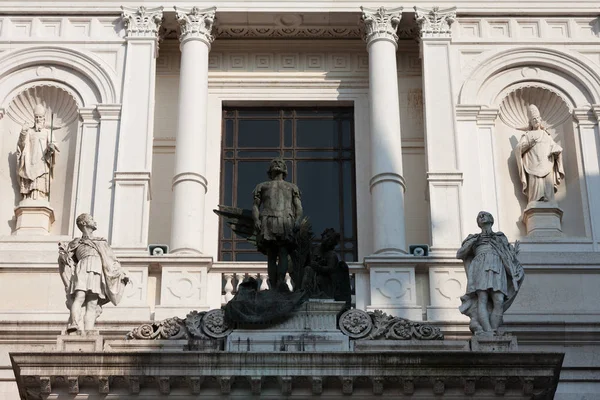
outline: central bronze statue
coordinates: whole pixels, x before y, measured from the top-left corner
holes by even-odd
[[[288,271],[288,255],[297,247],[296,236],[303,214],[300,191],[295,184],[285,181],[287,174],[287,167],[283,159],[277,158],[272,160],[268,172],[269,180],[258,184],[253,192],[254,199],[252,213],[256,237],[257,249],[267,255],[268,261],[268,278],[271,289],[286,290],[285,276]]]

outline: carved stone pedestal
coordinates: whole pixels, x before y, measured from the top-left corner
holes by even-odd
[[[55,219],[53,210],[47,201],[24,200],[15,208],[16,226],[14,234],[17,235],[48,235]]]
[[[314,351],[350,351],[350,344],[349,337],[343,334],[337,327],[337,316],[346,303],[340,301],[326,300],[310,300],[305,303],[286,321],[276,324],[268,325],[262,324],[244,325],[233,331],[227,338],[225,350],[236,352],[257,351],[261,352],[284,351]]]
[[[563,212],[555,203],[539,202],[530,202],[525,210],[523,214],[523,221],[526,227],[528,236],[535,237],[559,237],[563,236],[562,227],[561,223]]]
[[[75,334],[70,334],[70,335],[63,331],[60,336],[57,337],[57,351],[62,352],[99,352],[103,351],[104,340],[98,331],[90,331],[83,335]]]
[[[494,352],[510,352],[518,350],[517,341],[516,337],[509,335],[494,336],[474,335],[470,341],[471,351]]]

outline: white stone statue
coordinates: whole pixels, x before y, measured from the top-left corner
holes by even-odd
[[[502,232],[493,232],[492,227],[494,220],[490,213],[481,210],[477,217],[477,224],[481,229],[481,233],[468,235],[457,253],[457,258],[463,259],[468,282],[466,294],[461,297],[462,305],[458,308],[461,312],[471,318],[470,329],[474,334],[495,335],[502,322],[504,312],[509,308],[522,284],[524,277],[524,271],[516,256],[518,252],[518,241],[513,247]]]
[[[70,310],[70,317],[67,328],[67,333],[74,332],[84,333],[94,329],[95,323],[102,311],[101,306],[109,302],[117,305],[120,301],[129,278],[110,248],[105,238],[92,237],[92,233],[96,230],[96,224],[91,215],[85,213],[78,216],[76,223],[82,234],[82,238],[77,238],[68,243],[59,243],[59,271],[64,284],[67,297],[67,306]]]
[[[41,104],[37,104],[34,109],[34,126],[23,125],[17,144],[17,172],[19,183],[20,192],[24,199],[41,200],[46,200],[50,192],[50,184],[55,154],[58,150],[56,144],[52,142],[52,138],[51,129],[47,129],[45,125],[45,116],[46,110]]]
[[[529,129],[522,136],[515,149],[515,155],[523,191],[528,197],[528,203],[535,202],[546,202],[556,204],[555,193],[564,176],[562,157],[562,149],[552,138],[543,126],[539,110],[535,105],[530,105],[528,109]]]

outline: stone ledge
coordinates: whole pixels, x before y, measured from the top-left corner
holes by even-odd
[[[478,399],[506,396],[523,399],[529,398],[552,399],[557,386],[564,353],[491,353],[456,351],[380,351],[376,353],[288,352],[249,353],[174,352],[148,353],[134,352],[11,353],[10,357],[22,399],[53,395],[55,399],[71,398],[75,393],[88,394],[90,399],[101,398],[100,394],[112,393],[153,395],[175,393],[184,398],[194,398],[199,394],[222,396],[232,394],[247,395],[251,393],[258,394],[271,390],[271,394],[296,395],[324,394],[339,397],[350,394],[367,396],[372,394],[443,395],[457,396],[476,395]]]

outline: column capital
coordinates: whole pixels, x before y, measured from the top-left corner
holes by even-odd
[[[157,39],[160,26],[163,20],[163,7],[147,8],[143,6],[136,8],[121,6],[122,12],[122,17],[125,23],[128,38],[136,37]]]
[[[451,38],[451,25],[456,19],[456,7],[441,9],[438,7],[434,7],[431,9],[426,9],[414,6],[415,20],[419,26],[420,36],[421,39],[428,38]]]
[[[367,43],[368,47],[373,41],[381,39],[391,41],[397,46],[398,37],[396,32],[401,19],[402,7],[387,9],[384,7],[380,7],[377,9],[361,7],[362,14],[361,16],[361,20],[365,28],[364,39]]]
[[[201,9],[197,7],[187,8],[179,8],[175,6],[176,18],[181,30],[179,38],[182,43],[190,39],[197,39],[206,43],[209,48],[215,37],[212,33],[215,20],[216,7]]]

